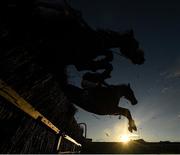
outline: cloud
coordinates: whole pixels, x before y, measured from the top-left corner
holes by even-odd
[[[130,133],[128,136],[131,138],[139,137],[139,135],[138,134]]]
[[[105,136],[110,137],[112,133],[111,129],[107,128],[105,129],[103,130],[105,131],[103,131],[105,135]]]
[[[163,93],[167,92],[169,88],[168,87],[164,87],[161,91],[161,93]]]
[[[179,78],[180,78],[180,69],[178,69],[170,73],[166,76],[167,79],[171,79],[174,78],[172,79]]]
[[[161,76],[166,76],[168,73],[168,71],[163,71],[165,72],[161,72],[160,75]]]
[[[160,77],[161,76],[165,77],[165,79],[175,79],[180,78],[180,58],[176,60],[173,65],[170,66],[167,70],[160,73]]]
[[[173,68],[169,70],[164,72],[160,73],[160,77],[161,76],[165,77],[165,79],[175,79],[180,78],[180,68]]]

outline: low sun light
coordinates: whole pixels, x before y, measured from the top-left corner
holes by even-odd
[[[124,143],[130,142],[128,141],[130,140],[128,135],[123,135],[120,137],[120,141]]]

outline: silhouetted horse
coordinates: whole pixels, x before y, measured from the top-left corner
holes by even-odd
[[[136,131],[137,129],[133,119],[129,110],[121,107],[118,107],[119,101],[121,97],[124,97],[131,102],[132,106],[133,105],[137,104],[137,101],[131,88],[129,84],[128,85],[122,84],[124,85],[120,85],[114,86],[116,85],[112,85],[109,87],[95,87],[87,89],[81,89],[72,85],[68,85],[67,89],[65,92],[68,97],[72,103],[73,103],[87,111],[93,113],[101,115],[122,115],[126,117],[129,121],[129,126],[128,128],[131,133],[134,129]]]
[[[111,48],[119,48],[122,55],[123,56],[129,59],[135,64],[144,64],[144,53],[139,48],[139,44],[134,37],[133,31],[123,33],[107,30],[96,30],[91,28],[83,19],[80,13],[73,9],[66,3],[62,6],[58,1],[44,0],[36,0],[25,2],[21,0],[18,0],[18,4],[16,1],[6,1],[7,5],[3,6],[7,11],[1,14],[3,20],[1,24],[4,32],[2,36],[4,42],[2,46],[8,45],[8,48],[16,46],[25,47],[27,51],[34,55],[37,60],[42,66],[61,80],[66,78],[64,74],[64,70],[67,65],[71,64],[75,65],[78,70],[91,70],[95,71],[98,69],[105,69],[109,67],[109,62],[112,61],[112,53]],[[105,58],[101,61],[94,61],[93,59],[104,54]]]
[[[60,79],[62,75],[62,71],[58,70],[62,66],[66,67],[67,65],[72,64],[80,71],[83,70],[90,70],[95,71],[99,69],[107,69],[109,66],[109,62],[112,61],[112,53],[111,48],[119,48],[121,55],[131,60],[132,64],[143,64],[145,60],[144,57],[144,52],[139,48],[139,44],[134,37],[133,31],[122,33],[117,32],[108,30],[95,30],[89,27],[82,18],[81,16],[77,16],[70,12],[66,15],[61,13],[62,10],[55,10],[51,9],[56,12],[56,16],[53,15],[43,16],[43,14],[52,14],[46,7],[41,7],[38,14],[41,14],[41,16],[36,16],[37,20],[35,27],[35,38],[37,38],[36,35],[38,35],[40,41],[41,39],[41,44],[38,50],[40,53],[38,57],[40,62],[48,69],[52,72]],[[99,56],[106,56],[102,61],[94,61],[94,59]],[[52,16],[54,18],[47,18]]]
[[[46,0],[42,0],[22,1],[24,0],[9,1],[1,1],[0,10],[0,16],[1,20],[0,27],[0,40],[2,52],[6,53],[17,47],[21,47],[33,55],[33,59],[46,69],[57,77],[62,85],[64,84],[67,78],[64,72],[67,65],[71,64],[75,65],[78,70],[91,70],[95,71],[98,69],[110,68],[109,75],[111,71],[110,62],[112,59],[112,53],[111,48],[119,48],[121,55],[129,59],[135,64],[144,64],[144,52],[139,48],[139,44],[134,37],[133,30],[125,33],[121,33],[109,30],[99,30],[93,29],[85,22],[80,14],[66,4],[62,7],[55,3],[59,1]],[[135,103],[136,100],[132,98],[133,94],[128,91],[127,86],[114,86],[106,88],[92,88],[85,91],[72,86],[69,90],[70,96],[76,104],[92,112],[101,114],[124,115],[129,119],[130,131],[135,130],[135,126],[129,111],[125,109],[118,107],[119,98],[124,96],[128,99],[133,99],[131,103]],[[104,56],[106,57],[100,61],[95,61],[94,59],[99,56]],[[86,91],[89,95],[84,95]],[[2,3],[6,2],[6,4]]]

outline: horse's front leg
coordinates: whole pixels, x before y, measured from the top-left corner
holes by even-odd
[[[133,130],[137,131],[137,128],[133,119],[129,110],[125,108],[119,107],[118,108],[118,112],[116,114],[125,116],[128,120],[129,121],[129,125],[128,129],[131,133]]]

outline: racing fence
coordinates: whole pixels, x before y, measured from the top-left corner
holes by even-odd
[[[14,90],[10,87],[3,81],[0,78],[0,96],[10,102],[6,102],[12,104],[25,113],[31,117],[35,120],[39,122],[43,125],[49,129],[57,135],[57,147],[56,149],[57,153],[79,153],[81,149],[81,144],[69,136],[67,135],[57,127],[49,120],[43,115],[38,111],[29,103],[24,99]]]

